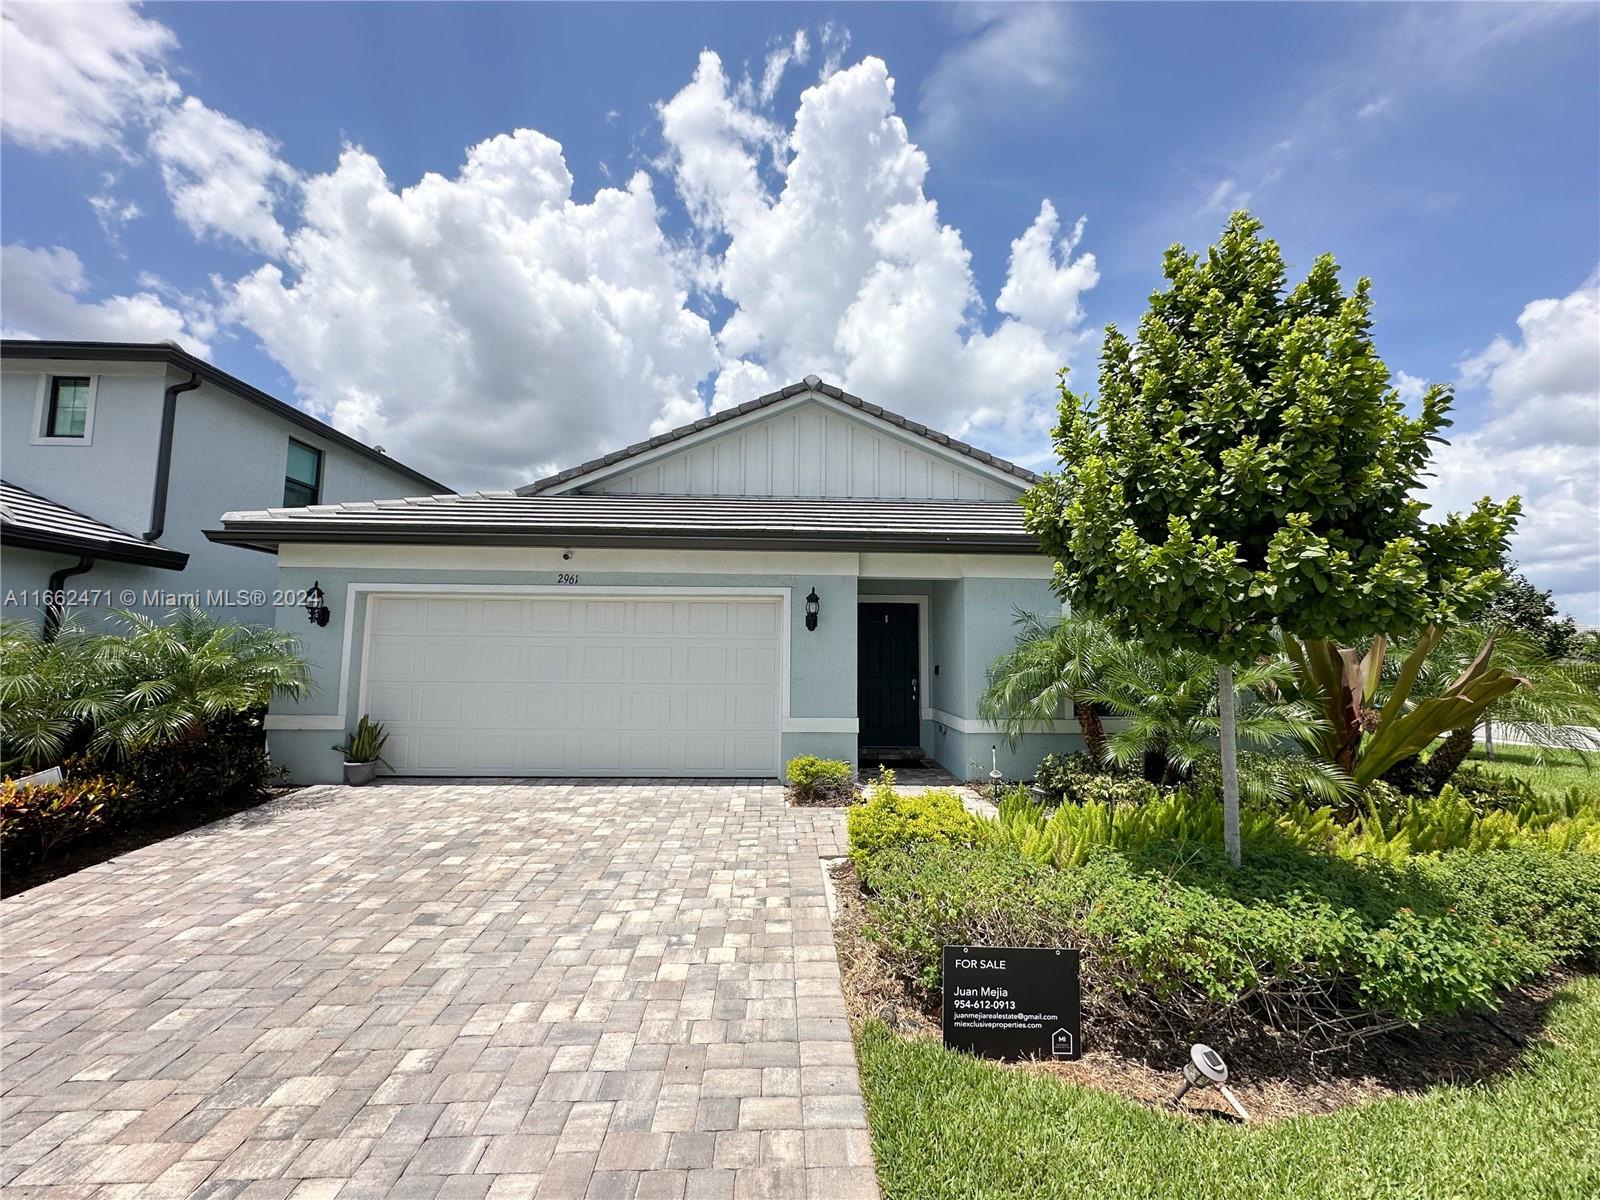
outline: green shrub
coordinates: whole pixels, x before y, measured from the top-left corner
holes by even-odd
[[[859,864],[885,851],[923,843],[936,846],[973,845],[982,835],[983,822],[965,809],[960,797],[951,790],[932,789],[916,794],[902,795],[895,793],[892,773],[884,770],[868,789],[864,803],[851,807],[847,820],[848,840],[851,857]]]
[[[849,762],[804,755],[790,759],[785,768],[785,775],[794,800],[803,804],[829,804],[846,803],[855,797],[854,769]]]
[[[945,944],[1076,945],[1084,951],[1085,999],[1091,1007],[1114,998],[1198,1029],[1247,1007],[1285,1028],[1305,1030],[1331,1018],[1343,1023],[1420,1022],[1424,1017],[1491,1005],[1497,989],[1523,980],[1580,951],[1575,944],[1591,934],[1555,934],[1554,919],[1507,927],[1496,924],[1496,913],[1515,902],[1515,886],[1474,883],[1465,865],[1461,875],[1342,860],[1279,841],[1255,844],[1244,868],[1232,869],[1214,848],[1166,843],[1134,856],[1100,849],[1076,869],[1064,871],[1029,863],[1005,846],[935,845],[888,851],[863,860],[863,878],[870,891],[867,926],[895,966],[930,989],[939,985],[940,951]],[[1550,854],[1526,859],[1521,887],[1548,881],[1568,906],[1600,906],[1600,878]]]
[[[7,870],[24,869],[47,857],[55,849],[81,839],[101,827],[126,798],[127,790],[119,781],[98,776],[65,780],[59,784],[21,785],[9,779],[0,784],[0,856]]]
[[[1462,764],[1451,776],[1450,786],[1467,799],[1480,811],[1517,807],[1526,801],[1534,798],[1534,790],[1526,781],[1515,776],[1490,772],[1472,764]]]
[[[1034,782],[1037,787],[1058,797],[1067,793],[1073,780],[1081,777],[1097,774],[1097,768],[1088,754],[1081,752],[1075,752],[1070,754],[1047,753],[1036,767]]]
[[[1562,960],[1579,960],[1600,966],[1600,856],[1589,853],[1571,853],[1538,846],[1521,846],[1483,853],[1456,853],[1420,863],[1418,867],[1456,898],[1456,909],[1519,941],[1536,957],[1530,963],[1530,974]]]
[[[261,720],[254,715],[242,714],[217,718],[208,724],[204,736],[142,750],[120,758],[107,758],[67,764],[69,772],[94,771],[117,778],[124,784],[124,794],[109,824],[126,825],[148,816],[185,809],[203,809],[241,804],[264,794],[274,774],[267,752]]]

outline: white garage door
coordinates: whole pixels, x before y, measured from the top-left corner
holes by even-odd
[[[366,709],[392,732],[385,756],[398,773],[464,775],[773,775],[778,771],[780,714],[779,600],[717,596],[539,596],[523,597],[373,597],[363,678]]]

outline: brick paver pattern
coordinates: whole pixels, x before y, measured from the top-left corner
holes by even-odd
[[[776,784],[599,782],[391,783],[370,789],[309,788],[235,817],[57,880],[0,904],[3,945],[3,1170],[7,1197],[227,1197],[359,1200],[364,1197],[768,1197],[846,1200],[878,1196],[819,859],[841,853],[842,819],[836,810],[788,809]]]

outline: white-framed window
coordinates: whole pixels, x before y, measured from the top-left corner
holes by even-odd
[[[95,375],[75,374],[49,375],[41,376],[37,397],[33,444],[60,445],[90,445],[92,441],[95,406],[99,377]]]

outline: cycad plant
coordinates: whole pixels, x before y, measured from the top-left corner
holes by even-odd
[[[84,746],[96,717],[108,710],[120,696],[115,679],[99,668],[102,636],[89,633],[71,616],[60,627],[54,641],[45,641],[32,623],[16,620],[0,621],[0,729],[4,742],[4,769],[9,773],[50,765]]]
[[[309,687],[309,672],[293,635],[274,629],[248,625],[224,624],[197,608],[178,609],[164,624],[140,613],[121,612],[116,615],[129,634],[104,640],[103,668],[117,681],[120,697],[97,716],[91,750],[115,756],[178,740],[201,740],[210,722],[224,716],[264,708],[273,696],[300,697]]]
[[[1089,695],[1101,683],[1101,673],[1124,648],[1103,622],[1084,616],[1065,616],[1051,620],[1020,609],[1014,618],[1018,634],[1014,647],[990,666],[988,687],[979,702],[979,716],[1000,728],[1013,745],[1028,731],[1046,730],[1070,708],[1077,721],[1091,759],[1098,764],[1107,762],[1107,747],[1102,714]]]
[[[1117,723],[1107,736],[1109,758],[1123,767],[1139,762],[1147,780],[1169,784],[1219,766],[1218,742],[1221,722],[1218,680],[1214,662],[1200,653],[1179,648],[1156,653],[1136,644],[1124,642],[1101,671],[1098,684],[1084,695]],[[1325,724],[1311,707],[1283,695],[1296,673],[1288,661],[1274,655],[1236,669],[1234,683],[1239,699],[1235,726],[1238,743],[1246,749],[1239,761],[1240,794],[1255,802],[1280,802],[1299,795],[1335,801],[1349,792],[1349,778],[1334,765],[1307,751],[1316,745]]]

